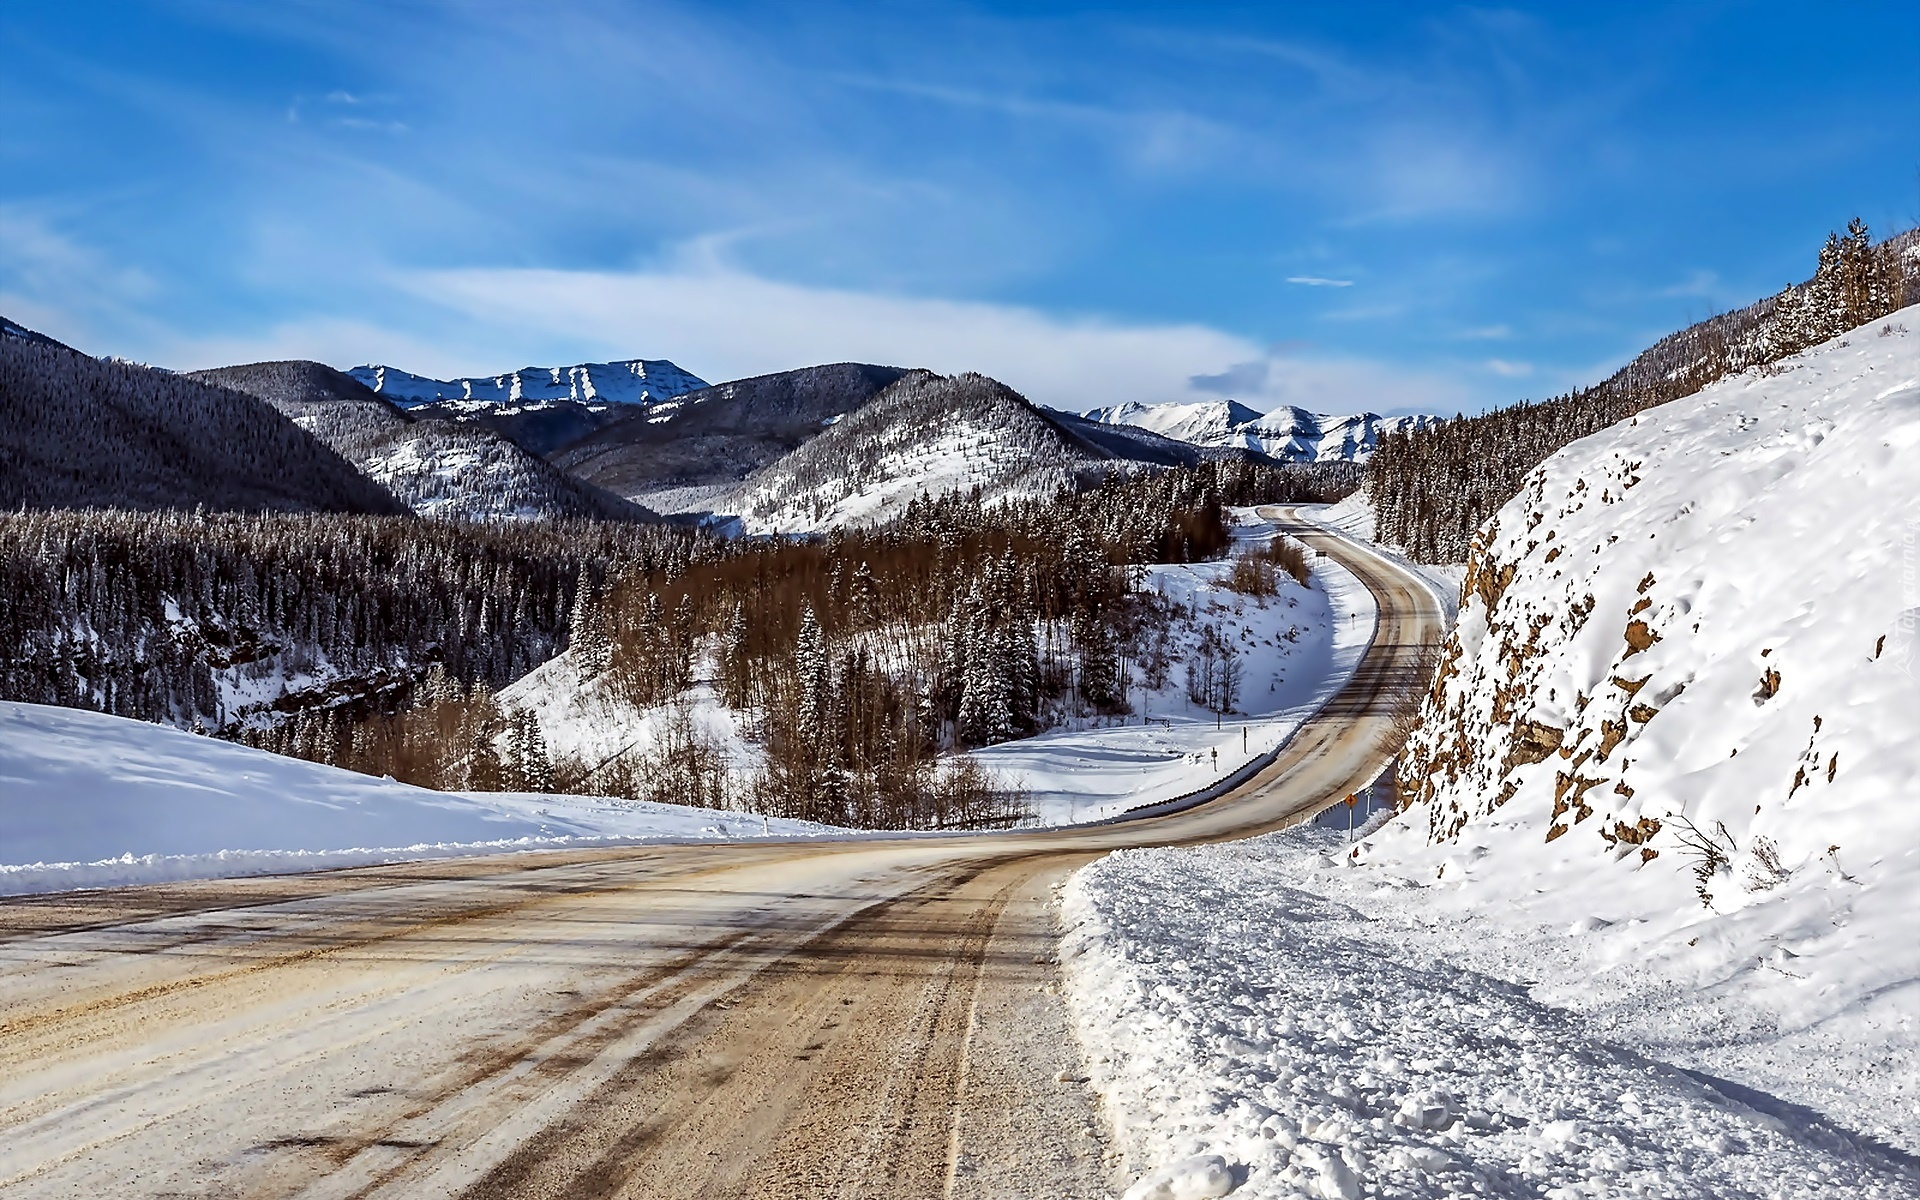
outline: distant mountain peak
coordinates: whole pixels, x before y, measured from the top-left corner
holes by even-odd
[[[1228,397],[1217,400],[1147,404],[1136,402],[1089,410],[1083,416],[1102,424],[1132,426],[1199,447],[1253,450],[1284,462],[1366,461],[1385,433],[1432,424],[1439,418],[1424,416],[1383,417],[1371,412],[1342,415],[1319,414],[1284,404],[1264,414]]]
[[[403,408],[441,402],[469,402],[497,405],[537,404],[562,401],[594,405],[658,403],[709,386],[706,382],[667,360],[638,359],[557,367],[527,367],[503,374],[439,380],[384,365],[362,365],[344,373]]]

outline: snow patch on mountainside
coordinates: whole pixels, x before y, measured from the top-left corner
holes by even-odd
[[[727,506],[743,512],[743,529],[748,533],[803,532],[849,525],[873,524],[899,513],[908,502],[926,493],[936,497],[969,488],[977,481],[988,481],[992,489],[985,498],[992,500],[1011,494],[1034,494],[1057,477],[1043,470],[1037,487],[1031,470],[1000,451],[988,427],[963,421],[929,442],[900,441],[878,456],[864,477],[828,478],[802,496],[774,483],[749,484],[731,497]]]
[[[723,705],[710,681],[716,669],[711,655],[705,655],[696,667],[697,681],[671,703],[639,709],[622,697],[611,672],[584,676],[573,653],[562,652],[501,691],[497,699],[505,708],[530,710],[539,723],[549,754],[557,762],[570,761],[590,772],[627,757],[642,758],[657,751],[670,735],[669,729],[682,707],[704,741],[724,756],[729,769],[741,780],[763,765],[764,751],[744,736],[745,715]]]
[[[1264,414],[1232,400],[1147,404],[1136,402],[1089,410],[1083,415],[1101,423],[1133,426],[1201,447],[1249,449],[1288,462],[1366,461],[1384,434],[1431,425],[1437,418],[1426,416],[1384,417],[1371,413],[1336,416],[1313,413],[1287,405]]]
[[[641,359],[558,367],[529,367],[496,376],[436,380],[384,365],[363,365],[345,372],[378,393],[405,408],[444,400],[516,405],[562,400],[583,403],[652,404],[709,386],[706,382],[666,360]]]

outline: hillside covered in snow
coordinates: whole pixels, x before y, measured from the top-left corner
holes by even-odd
[[[605,842],[743,838],[825,832],[805,823],[609,798],[507,793],[453,793],[425,789],[123,718],[69,709],[0,701],[0,778],[7,802],[0,804],[0,895],[178,879],[228,877]]]
[[[760,470],[721,502],[749,532],[797,532],[850,524],[872,524],[898,514],[914,499],[978,489],[985,503],[1014,496],[1039,497],[1074,488],[1116,472],[1125,474],[1139,462],[1081,437],[1005,385],[976,373],[948,377],[914,371],[786,457]]]
[[[1438,420],[1428,416],[1383,417],[1371,412],[1336,416],[1312,413],[1289,405],[1264,413],[1229,399],[1213,401],[1149,404],[1134,402],[1089,410],[1084,416],[1099,423],[1134,427],[1199,447],[1253,451],[1283,462],[1365,462],[1385,434],[1427,427]]]
[[[1571,931],[1593,973],[1581,990],[1602,995],[1635,973],[1671,982],[1701,1014],[1738,1004],[1742,1015],[1721,1018],[1727,1040],[1765,1042],[1779,1084],[1823,1106],[1860,1089],[1883,1120],[1911,1129],[1920,1095],[1920,1035],[1911,1022],[1920,987],[1920,945],[1910,923],[1920,900],[1920,824],[1909,801],[1920,774],[1920,656],[1913,551],[1920,517],[1920,308],[1910,308],[1778,364],[1739,375],[1570,446],[1547,461],[1476,539],[1459,626],[1405,763],[1416,803],[1367,852],[1381,872],[1457,884],[1462,904],[1511,905],[1529,920]]]

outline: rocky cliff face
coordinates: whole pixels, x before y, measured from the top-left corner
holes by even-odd
[[[1920,339],[1920,309],[1910,309],[1770,368],[1745,373],[1567,447],[1544,464],[1475,539],[1461,613],[1401,773],[1416,805],[1409,818],[1437,845],[1496,829],[1553,852],[1655,873],[1720,912],[1752,904],[1776,892],[1920,879],[1920,824],[1904,800],[1920,777],[1920,742],[1911,735],[1920,697],[1914,545],[1920,525]]]

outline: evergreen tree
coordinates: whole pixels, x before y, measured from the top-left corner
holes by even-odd
[[[1124,705],[1125,699],[1120,686],[1120,666],[1116,643],[1104,621],[1085,610],[1075,610],[1073,636],[1078,655],[1079,692],[1084,702],[1101,712],[1118,712]]]
[[[592,678],[607,670],[612,662],[613,647],[601,598],[587,570],[583,568],[576,587],[569,625],[569,649],[574,662],[583,678]]]

